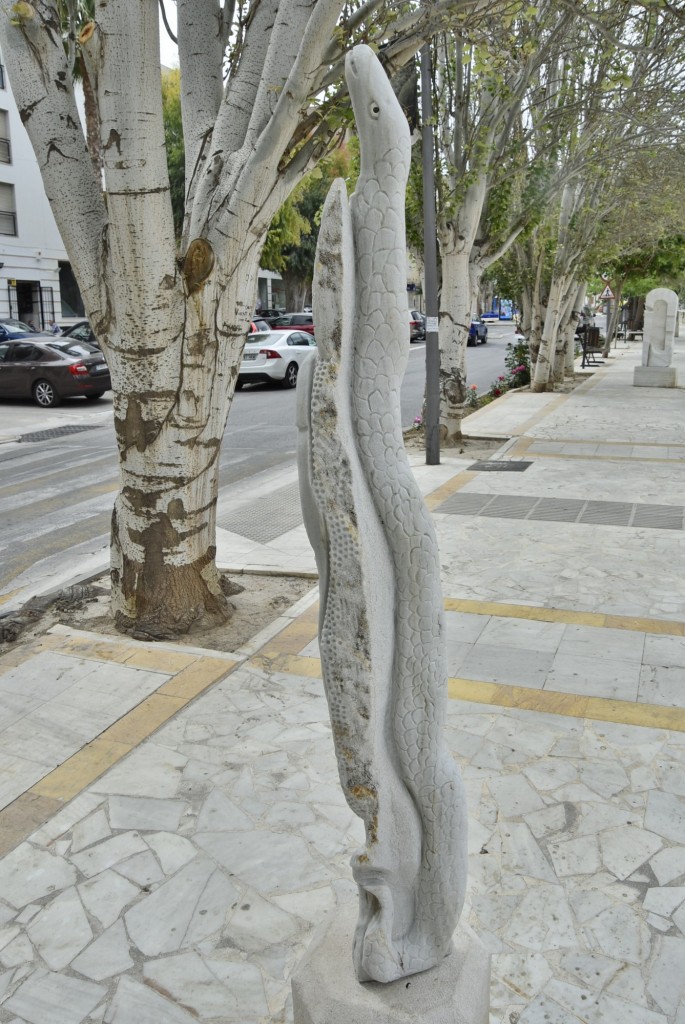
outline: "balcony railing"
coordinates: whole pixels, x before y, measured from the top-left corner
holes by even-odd
[[[16,236],[17,234],[17,226],[16,213],[0,211],[0,234]]]

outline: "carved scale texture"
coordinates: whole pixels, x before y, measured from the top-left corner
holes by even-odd
[[[385,534],[359,461],[351,418],[352,334],[354,323],[354,248],[351,217],[344,182],[338,180],[331,188],[324,207],[319,235],[313,291],[317,313],[318,353],[301,368],[297,394],[298,454],[303,515],[318,564],[320,580],[320,653],[342,788],[349,805],[365,822],[366,846],[351,859],[360,894],[360,917],[353,951],[356,971],[361,981],[370,977],[360,961],[369,933],[386,949],[384,958],[399,967],[398,953],[391,945],[392,934],[406,931],[414,917],[414,892],[420,864],[421,824],[412,799],[402,780],[393,742],[388,741],[394,642],[394,594],[393,565]]]
[[[359,132],[362,157],[361,172],[351,204],[356,254],[356,312],[353,369],[353,417],[360,459],[385,531],[394,564],[395,600],[392,730],[404,781],[415,802],[422,822],[421,865],[415,899],[415,917],[407,934],[395,937],[401,971],[394,973],[381,945],[367,940],[364,961],[369,977],[385,981],[434,966],[446,953],[463,903],[467,873],[466,850],[466,803],[460,775],[444,743],[443,730],[447,689],[439,552],[433,525],[408,463],[402,437],[399,392],[409,350],[406,286],[405,193],[410,157],[408,126],[379,61],[365,48],[358,47],[348,59],[347,79]],[[354,63],[361,68],[355,82]]]
[[[298,385],[299,466],[304,517],[319,567],[321,583],[320,649],[341,782],[348,804],[366,823],[366,848],[351,861],[360,892],[360,912],[353,953],[358,979],[386,982],[435,966],[448,951],[463,901],[466,881],[466,805],[460,776],[442,740],[446,687],[439,555],[433,527],[409,466],[403,444],[398,393],[409,352],[404,215],[404,195],[409,163],[408,126],[381,66],[369,48],[361,46],[348,57],[347,78],[361,140],[361,175],[349,209],[342,183],[334,184],[324,210],[317,254],[314,288],[319,353],[303,367]]]

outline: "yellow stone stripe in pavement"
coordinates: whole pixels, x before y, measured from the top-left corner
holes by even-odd
[[[453,477],[444,484],[428,494],[424,500],[427,507],[431,512],[444,501],[469,483],[478,478],[479,474],[475,472],[464,470]]]
[[[78,795],[211,685],[230,674],[241,663],[227,658],[194,656],[191,664],[187,664],[155,692],[39,781],[7,807],[0,811],[0,856],[12,849],[48,819],[62,804]],[[101,661],[118,645],[95,642],[91,646],[101,651]],[[140,655],[141,650],[120,645],[119,649]],[[178,653],[178,665],[192,657]],[[156,650],[150,654],[171,654],[173,659],[175,653]],[[148,664],[143,657],[142,666]]]
[[[83,748],[33,786],[28,792],[65,801],[74,797],[181,710],[192,700],[214,683],[231,673],[239,663],[224,659],[200,657],[177,674]],[[2,812],[0,812],[0,829],[2,825]]]
[[[685,623],[676,621],[617,615],[533,606],[450,598],[446,598],[444,602],[445,610],[492,616],[517,618],[530,620],[619,629],[665,635],[685,636]]]
[[[592,720],[685,732],[685,709],[587,696],[457,678],[451,678],[448,682],[448,694],[450,699],[482,704],[505,708],[513,708]]]
[[[572,717],[685,732],[685,709],[616,700],[459,678],[449,678],[448,683],[448,695],[450,699],[507,708],[515,708]],[[258,656],[251,658],[249,664],[270,671],[321,679],[321,664],[319,659],[286,654],[276,655],[270,657]]]
[[[285,673],[320,679],[322,678],[320,659],[301,656],[273,651],[268,652],[265,650],[250,658],[248,664],[253,667],[269,672]]]

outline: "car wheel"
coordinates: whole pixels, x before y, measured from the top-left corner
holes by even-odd
[[[52,384],[45,380],[38,380],[33,387],[33,397],[35,402],[40,406],[47,408],[57,406],[60,402],[60,398]]]
[[[100,399],[103,396],[104,392],[97,392],[95,393],[85,394],[85,398],[92,401]]]
[[[296,386],[298,373],[298,365],[293,362],[287,366],[284,378],[282,382],[282,387],[288,389],[294,388]]]
[[[482,339],[482,343],[484,344],[487,343],[487,329]]]

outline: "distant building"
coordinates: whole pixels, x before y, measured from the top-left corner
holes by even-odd
[[[36,158],[27,133],[21,121],[4,65],[0,62],[0,319],[14,318],[33,323],[41,330],[53,319],[63,327],[86,317],[79,289],[47,198]],[[280,275],[259,269],[259,300],[264,307],[282,304],[282,284]],[[77,105],[82,106],[81,97],[77,96]]]
[[[37,162],[27,134],[21,122],[4,66],[0,63],[0,319],[17,318],[43,328],[53,319],[63,325],[84,318],[82,299],[46,196]]]

